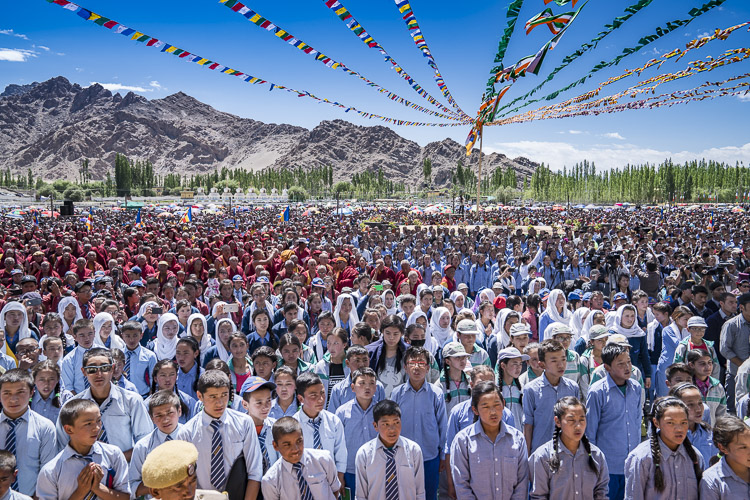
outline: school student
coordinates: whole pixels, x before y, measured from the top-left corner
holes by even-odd
[[[91,349],[84,354],[82,372],[86,374],[90,387],[82,392],[72,397],[68,402],[79,399],[88,399],[93,401],[101,408],[102,430],[98,440],[117,446],[124,454],[126,459],[130,459],[134,444],[152,431],[153,427],[142,399],[138,394],[118,387],[111,383],[113,365],[114,361],[110,351],[104,348],[97,347]],[[62,449],[67,444],[68,435],[60,418],[57,419],[57,441],[58,449]]]
[[[554,425],[554,403],[566,396],[580,397],[580,389],[575,383],[568,379],[563,377],[567,364],[566,350],[561,343],[553,339],[547,339],[540,344],[538,351],[539,362],[544,371],[541,376],[529,382],[523,389],[524,433],[529,454],[533,453],[537,448],[552,438]]]
[[[61,409],[58,419],[67,437],[65,448],[42,467],[37,482],[36,495],[38,500],[63,500],[93,498],[98,497],[102,499],[125,500],[130,499],[130,491],[128,481],[128,465],[122,451],[116,446],[103,442],[97,438],[102,429],[100,409],[94,401],[80,398],[68,401]]]
[[[11,452],[4,450],[0,450],[0,499],[5,500],[31,500],[31,497],[13,490],[12,485],[16,480],[18,472],[16,457]]]
[[[163,500],[180,500],[198,498],[209,498],[210,492],[197,490],[197,480],[195,472],[198,455],[198,450],[193,444],[177,440],[171,440],[160,445],[150,452],[142,466],[143,483],[151,497]],[[222,494],[220,498],[225,498]]]
[[[123,376],[135,385],[139,394],[144,398],[148,396],[151,388],[151,375],[157,360],[156,354],[141,345],[143,334],[141,323],[135,321],[129,321],[124,323],[121,329],[121,334],[126,347],[125,353],[125,362],[123,372]]]
[[[0,401],[2,408],[0,415],[0,446],[15,455],[19,472],[16,478],[12,482],[11,489],[30,496],[34,495],[37,477],[42,466],[54,458],[56,452],[54,427],[50,421],[29,408],[29,404],[34,387],[33,378],[27,369],[15,368],[0,375]]]
[[[377,431],[374,425],[373,407],[378,403],[374,399],[376,391],[376,374],[368,365],[350,374],[351,388],[356,397],[342,405],[336,410],[336,415],[341,421],[344,427],[345,439],[348,448],[346,473],[344,475],[347,487],[351,492],[351,498],[356,496],[355,478],[356,468],[355,462],[356,452],[363,445],[377,436]]]
[[[636,500],[645,499],[666,499],[699,500],[699,485],[703,471],[703,458],[697,449],[692,446],[687,435],[689,420],[689,410],[681,400],[670,396],[656,399],[652,408],[650,438],[637,446],[627,457],[625,464],[625,498]]]
[[[82,392],[88,388],[88,381],[81,370],[83,356],[93,345],[95,333],[94,334],[93,324],[90,320],[82,319],[76,322],[71,329],[78,346],[63,357],[61,368],[62,374],[63,386],[74,394]]]
[[[404,414],[410,417],[402,422],[402,435],[419,444],[422,450],[424,463],[425,495],[426,500],[435,500],[437,493],[441,461],[444,465],[444,450],[447,427],[447,417],[445,401],[441,390],[435,386],[426,382],[426,376],[430,361],[428,351],[421,347],[411,347],[403,354],[409,381],[394,389],[390,399],[397,403]]]
[[[177,375],[177,388],[181,391],[189,395],[197,401],[197,393],[196,389],[198,380],[204,370],[199,363],[201,351],[198,342],[191,336],[187,336],[179,339],[176,346],[175,360],[179,367]]]
[[[453,407],[460,403],[470,399],[470,387],[469,378],[466,372],[469,355],[465,350],[462,344],[458,342],[448,342],[443,346],[442,353],[444,366],[440,376],[440,385],[443,391],[446,407],[446,412],[449,414]]]
[[[32,375],[35,389],[31,400],[30,407],[34,411],[51,421],[54,426],[61,407],[72,395],[69,391],[64,390],[61,386],[61,371],[59,365],[50,358],[36,365],[32,371]]]
[[[718,418],[713,430],[713,439],[722,456],[716,463],[704,472],[700,485],[700,496],[701,500],[738,499],[745,499],[750,497],[750,461],[749,457],[750,443],[750,428],[740,419],[731,415],[727,415]]]
[[[412,499],[421,500],[425,498],[423,459],[421,448],[413,441],[401,436],[402,419],[400,407],[392,400],[385,400],[377,403],[372,410],[373,426],[377,435],[360,447],[355,459],[356,479],[356,494],[354,495],[357,500],[373,500]]]
[[[473,425],[459,432],[451,445],[450,468],[457,498],[461,500],[466,499],[482,499],[505,500],[526,498],[529,486],[529,471],[527,446],[523,434],[515,428],[509,427],[502,421],[504,402],[499,386],[491,382],[481,382],[472,389],[472,408],[478,419]]]
[[[61,364],[63,357],[65,353],[64,349],[64,345],[60,337],[46,337],[42,343],[42,353],[47,360],[50,360],[59,365]],[[3,366],[6,370],[15,367],[15,361],[4,353],[0,353],[13,363],[13,366],[9,366],[3,363],[0,356],[0,366]]]
[[[271,446],[272,440],[272,427],[275,420],[268,417],[272,403],[272,393],[276,388],[275,384],[257,376],[252,376],[245,380],[240,390],[243,407],[253,421],[261,454],[263,470],[264,475],[272,465],[277,461],[279,457],[275,449]]]
[[[519,431],[523,432],[523,397],[521,385],[518,379],[521,374],[523,363],[529,359],[529,356],[521,354],[515,347],[509,347],[499,351],[497,357],[497,382],[502,392],[505,402],[505,406],[514,416],[515,426]]]
[[[527,369],[519,376],[519,382],[522,388],[526,386],[531,381],[541,376],[544,371],[539,362],[539,350],[540,344],[536,342],[531,342],[521,352],[529,357]]]
[[[536,450],[529,460],[529,466],[531,470],[532,490],[529,495],[531,500],[577,498],[575,499],[607,500],[608,494],[609,474],[605,458],[601,450],[589,442],[585,434],[586,422],[586,409],[581,401],[572,397],[566,397],[555,403],[554,412],[555,428],[553,439]]]
[[[610,477],[609,486],[609,496],[611,500],[622,500],[625,493],[625,458],[641,443],[641,424],[645,394],[637,383],[631,379],[631,368],[630,345],[624,340],[620,343],[611,343],[605,346],[602,353],[602,358],[607,376],[591,385],[586,399],[587,417],[586,434],[590,442],[599,448],[605,455]]]
[[[276,369],[274,373],[274,382],[276,386],[276,397],[273,401],[269,416],[275,420],[285,416],[293,416],[299,409],[299,402],[296,395],[296,375],[292,369],[286,366],[283,366]]]
[[[110,351],[112,354],[114,362],[113,367],[112,383],[126,390],[138,393],[137,387],[124,376],[124,370],[125,356],[122,350],[118,348],[111,348]]]
[[[368,366],[369,362],[369,356],[366,348],[358,345],[353,345],[347,349],[345,362],[348,369],[349,373],[344,379],[334,386],[331,392],[327,410],[335,414],[337,409],[347,402],[355,398],[355,395],[352,389],[351,374],[356,371]],[[385,389],[382,383],[376,379],[376,388],[372,403],[376,403],[385,399]]]
[[[278,366],[288,366],[298,375],[303,372],[310,370],[314,366],[304,361],[301,356],[303,355],[303,345],[299,338],[293,333],[288,332],[280,336],[279,341],[278,353],[280,354],[280,358]],[[302,320],[293,320],[297,322]]]
[[[325,450],[306,448],[303,435],[302,424],[296,419],[289,417],[283,417],[274,423],[272,430],[274,448],[282,458],[275,462],[263,477],[262,484],[262,492],[264,500],[336,500],[338,493],[342,488],[337,472],[337,467],[332,456]]]
[[[681,340],[677,346],[674,356],[674,362],[684,362],[687,352],[691,350],[696,349],[707,351],[710,355],[713,362],[711,376],[718,380],[720,373],[720,366],[715,347],[713,342],[703,339],[707,328],[707,322],[700,316],[694,316],[688,319],[687,329],[691,336]]]
[[[181,426],[179,419],[182,413],[181,402],[179,398],[173,391],[161,390],[150,397],[147,405],[150,417],[155,427],[153,431],[144,437],[135,444],[129,466],[129,480],[130,488],[136,498],[150,493],[148,489],[142,482],[142,467],[149,453],[164,442],[174,440]]]
[[[700,391],[694,384],[688,382],[675,386],[670,389],[669,395],[676,397],[683,401],[688,408],[689,412],[689,420],[688,437],[692,445],[699,450],[703,458],[704,469],[709,467],[711,458],[718,454],[718,450],[713,442],[713,435],[710,427],[707,423],[703,421],[704,413],[704,405]]]
[[[339,418],[325,409],[326,397],[324,385],[319,376],[312,372],[305,372],[296,378],[296,390],[298,399],[301,404],[301,409],[292,417],[300,422],[306,449],[327,450],[335,462],[339,477],[341,493],[346,485],[344,475],[346,471],[348,452],[345,439],[344,429]]]
[[[270,381],[273,381],[273,374],[277,367],[277,357],[274,350],[268,346],[260,346],[252,353],[251,358],[254,374],[255,375]]]
[[[485,365],[492,366],[490,358],[487,352],[477,344],[477,337],[480,333],[473,320],[465,319],[458,322],[456,329],[456,338],[464,347],[465,351],[470,354],[469,362],[472,366]]]
[[[197,392],[199,399],[203,404],[202,410],[178,431],[175,438],[193,443],[200,452],[196,467],[199,488],[222,491],[226,490],[228,477],[236,460],[242,453],[246,464],[247,482],[245,496],[254,499],[259,491],[262,474],[262,459],[253,421],[248,415],[233,410],[227,411],[231,388],[229,377],[224,371],[207,369],[199,379]]]
[[[548,326],[545,335],[556,340],[562,344],[565,349],[566,355],[566,368],[564,377],[572,381],[578,385],[580,389],[582,398],[585,398],[588,387],[586,374],[586,368],[581,359],[579,354],[570,348],[572,340],[572,331],[570,327],[563,323],[554,322]]]
[[[333,387],[344,379],[349,374],[348,368],[344,363],[348,338],[347,331],[343,328],[337,327],[325,338],[328,351],[326,355],[312,368],[312,371],[318,375],[322,381],[326,395],[326,408],[327,410]]]
[[[725,415],[727,412],[727,399],[724,387],[719,381],[710,375],[713,369],[713,362],[710,352],[698,349],[687,351],[686,358],[687,365],[693,370],[695,384],[699,389],[703,397],[704,403],[710,408],[710,419],[711,425],[715,423],[718,417]]]

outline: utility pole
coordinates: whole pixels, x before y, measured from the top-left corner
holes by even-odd
[[[476,203],[477,215],[477,220],[479,217],[480,198],[481,190],[481,186],[482,164],[482,147],[483,139],[482,128],[479,129],[480,137],[479,164],[478,169],[477,192],[477,199]]]

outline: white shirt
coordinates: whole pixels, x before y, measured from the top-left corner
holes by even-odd
[[[335,462],[337,471],[342,473],[346,473],[347,459],[347,451],[344,432],[344,427],[340,419],[333,414],[323,409],[318,416],[321,420],[319,431],[321,441],[322,449],[328,451]],[[303,407],[292,417],[299,421],[302,427],[304,439],[304,444],[306,449],[314,449],[314,429],[312,424],[312,420],[304,411]]]
[[[16,441],[16,453],[18,473],[18,491],[26,495],[34,495],[37,477],[42,466],[54,458],[57,452],[54,426],[50,421],[28,408],[24,414],[18,417],[15,429]],[[10,428],[6,421],[10,420],[3,411],[0,415],[0,445],[5,446],[7,435]]]
[[[386,500],[386,457],[383,444],[378,436],[363,445],[356,454],[355,464],[356,470],[356,500]],[[399,499],[412,499],[421,500],[425,499],[425,492],[423,458],[421,449],[418,444],[404,437],[400,436],[394,448],[395,452],[394,457],[397,472]]]
[[[314,500],[337,500],[335,493],[342,487],[338,477],[335,463],[329,453],[324,450],[317,450],[305,448],[300,462],[303,466],[303,473]],[[261,487],[264,500],[297,500],[301,498],[296,472],[292,469],[292,464],[283,459],[276,462],[263,477]]]
[[[167,435],[157,428],[136,443],[133,449],[129,466],[129,471],[128,478],[132,494],[131,497],[136,499],[135,493],[142,480],[142,467],[148,454],[155,448],[165,442]],[[178,423],[174,431],[170,435],[174,440],[178,431],[182,425]],[[144,496],[148,499],[153,498],[149,495]]]

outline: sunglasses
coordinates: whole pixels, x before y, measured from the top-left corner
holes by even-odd
[[[93,375],[99,372],[104,373],[108,373],[112,370],[113,366],[112,364],[104,364],[106,365],[91,366],[87,366],[83,368],[85,374],[89,375]]]

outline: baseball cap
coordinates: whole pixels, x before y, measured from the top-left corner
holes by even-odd
[[[470,319],[464,319],[459,322],[456,328],[457,333],[464,334],[473,334],[475,335],[479,333],[477,330],[475,322]]]
[[[623,292],[618,292],[614,295],[613,300],[613,301],[624,300],[628,301],[627,295]]]
[[[591,299],[592,293],[593,292],[585,292],[582,297],[583,302],[584,301],[587,301]]]
[[[140,280],[133,280],[135,281],[131,281],[130,286],[131,287],[145,287],[144,283]]]
[[[567,300],[570,301],[577,300],[581,300],[581,298],[580,294],[574,291],[568,294]]]
[[[546,288],[544,288],[540,290],[539,295],[542,301],[547,299],[550,292],[550,290]]]
[[[261,377],[257,376],[251,376],[246,379],[242,385],[240,392],[241,397],[246,393],[251,393],[262,388],[266,388],[273,391],[277,386],[272,382],[270,382]]]
[[[589,330],[589,336],[590,340],[597,340],[610,335],[609,330],[603,325],[593,325]]]
[[[631,346],[627,339],[624,335],[615,333],[611,333],[608,338],[606,343],[607,345],[612,344],[620,345],[626,347],[630,348]]]
[[[130,272],[140,274],[142,272],[139,266],[134,266],[130,268],[128,272]]]
[[[550,336],[554,336],[560,334],[566,334],[570,335],[572,332],[571,328],[567,325],[563,323],[559,322],[552,322],[547,328],[545,333],[549,333]]]
[[[707,328],[707,324],[703,317],[697,316],[693,316],[688,320],[687,327],[687,328],[696,327],[698,327]]]
[[[530,327],[524,323],[516,323],[511,326],[509,335],[512,337],[515,336],[530,335],[531,333]]]
[[[238,274],[236,275],[234,275],[232,279],[234,281],[244,282],[243,277]]]
[[[456,357],[470,357],[471,355],[466,352],[464,346],[459,342],[449,342],[443,347],[442,354],[443,358]]]
[[[467,289],[468,291],[468,286],[467,284],[462,282],[457,285],[457,289]]]
[[[23,271],[19,269],[13,269],[10,273],[11,277],[12,276],[24,273],[23,272]]]
[[[270,280],[265,276],[261,276],[256,279],[256,283],[263,283],[270,284]]]
[[[497,360],[498,364],[501,360],[508,359],[520,358],[524,361],[528,361],[530,357],[526,354],[522,354],[517,348],[513,347],[509,347],[498,351]]]
[[[21,284],[23,284],[28,282],[35,283],[36,285],[37,281],[36,277],[29,275],[24,275],[21,280]]]
[[[605,300],[603,303],[603,308],[604,310],[608,310],[612,307],[611,306],[608,301]]]
[[[312,286],[323,287],[325,286],[323,281],[321,278],[317,277],[312,279]]]

